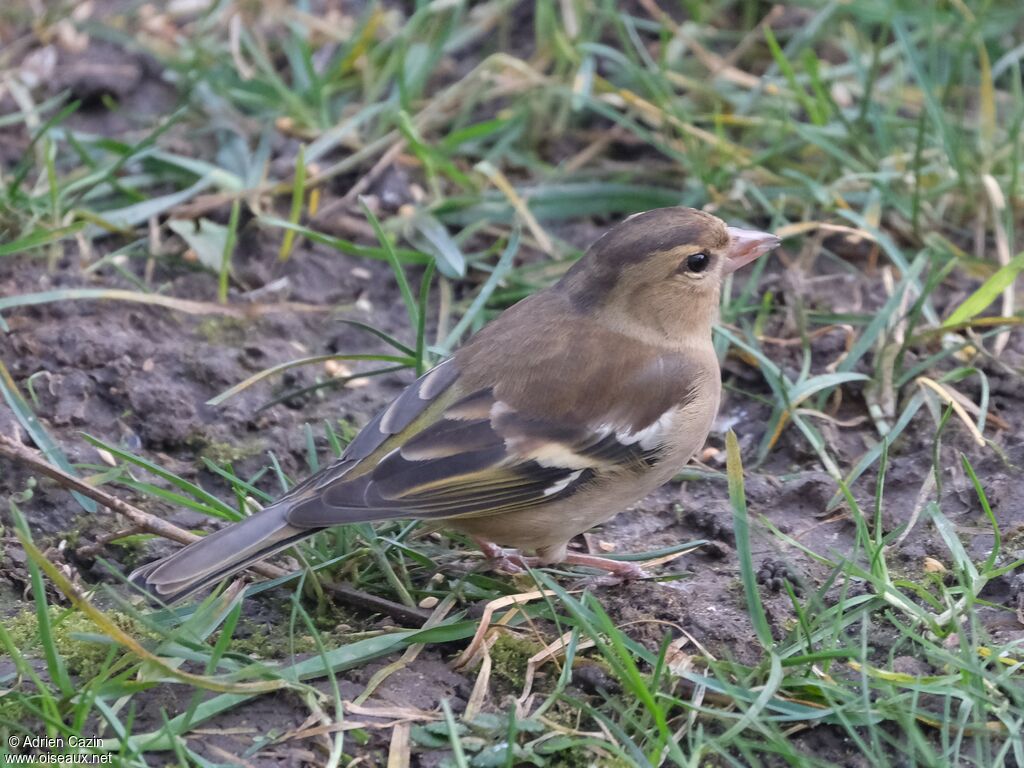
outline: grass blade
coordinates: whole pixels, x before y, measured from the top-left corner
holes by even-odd
[[[78,477],[78,473],[64,455],[58,446],[41,424],[22,395],[4,363],[0,360],[0,391],[19,422],[48,461],[69,474]],[[94,501],[75,492],[71,493],[82,509],[93,515],[98,507]]]
[[[378,219],[362,197],[360,197],[360,204],[376,235],[383,249],[386,258],[393,271],[410,320],[410,325],[414,328],[418,326],[418,311],[417,304],[401,264],[390,239],[384,231]]]
[[[1021,252],[991,276],[976,290],[956,308],[942,324],[945,327],[967,322],[985,310],[1001,295],[1004,290],[1012,284],[1024,269],[1024,252]]]
[[[0,244],[0,258],[20,253],[70,237],[84,229],[86,225],[83,221],[71,225],[54,229],[41,229],[7,243]]]
[[[294,367],[321,363],[331,360],[376,361],[389,362],[405,366],[416,366],[415,358],[390,355],[356,354],[345,355],[333,354],[324,354],[284,362],[258,372],[207,401],[206,405],[217,406],[242,391],[271,376]]]
[[[731,429],[726,436],[727,468],[730,501],[733,511],[734,530],[741,577],[751,618],[755,632],[763,648],[770,649],[774,644],[772,633],[760,596],[756,579],[750,540],[749,522],[744,485],[743,470],[738,441]]]

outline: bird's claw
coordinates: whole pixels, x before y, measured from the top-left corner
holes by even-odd
[[[615,560],[599,556],[573,552],[567,553],[559,563],[544,563],[540,558],[525,556],[516,550],[508,550],[488,541],[476,540],[477,545],[495,570],[515,575],[520,574],[528,569],[544,565],[556,565],[560,564],[579,565],[603,571],[608,575],[592,580],[596,584],[609,585],[634,580],[649,578],[649,574],[635,562]]]
[[[512,575],[522,574],[530,567],[538,566],[537,558],[528,557],[513,549],[509,550],[484,540],[474,539],[477,545],[494,570]]]

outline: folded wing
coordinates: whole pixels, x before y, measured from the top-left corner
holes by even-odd
[[[285,517],[292,526],[316,528],[346,523],[400,517],[431,519],[512,513],[571,496],[603,473],[647,469],[659,460],[675,404],[666,409],[666,416],[640,428],[614,423],[571,424],[521,411],[496,397],[492,388],[462,393],[455,361],[447,361],[444,373],[445,391],[428,392],[436,402],[417,415],[411,415],[415,384],[363,432],[339,463],[280,501],[290,503]],[[403,398],[409,411],[402,416]],[[429,389],[429,377],[420,386]]]

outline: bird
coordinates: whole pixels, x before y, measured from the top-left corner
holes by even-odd
[[[603,234],[557,282],[511,306],[443,361],[416,380],[367,423],[337,459],[255,514],[222,528],[131,574],[128,579],[152,598],[171,605],[329,527],[407,517],[432,522],[470,536],[488,556],[501,559],[510,567],[567,563],[594,567],[625,578],[639,574],[636,564],[568,551],[569,540],[632,506],[676,475],[705,442],[719,408],[721,373],[712,340],[724,277],[778,246],[781,240],[770,233],[732,227],[710,213],[685,207],[667,207],[634,214]]]

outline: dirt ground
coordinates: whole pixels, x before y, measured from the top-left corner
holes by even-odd
[[[284,277],[287,287],[277,298],[323,307],[318,313],[272,312],[242,321],[217,315],[197,316],[122,302],[60,302],[6,312],[9,331],[0,335],[0,356],[23,391],[35,390],[38,417],[72,462],[103,463],[81,432],[127,447],[227,499],[225,483],[203,468],[199,458],[231,456],[240,477],[258,471],[272,448],[289,475],[301,478],[307,462],[303,425],[342,420],[360,427],[413,377],[410,372],[375,378],[359,388],[329,388],[260,410],[272,398],[313,383],[323,368],[300,368],[247,390],[216,408],[205,401],[260,369],[305,355],[381,350],[379,343],[340,321],[357,318],[407,339],[404,311],[387,264],[342,255],[323,246],[301,242],[287,263],[277,262],[278,243],[245,228],[234,262],[241,282],[252,292]],[[693,480],[668,486],[593,534],[620,552],[647,550],[701,537],[714,543],[671,563],[660,572],[685,574],[679,581],[598,588],[597,594],[616,622],[654,649],[670,625],[685,629],[717,656],[754,662],[757,647],[745,608],[731,536],[732,519],[724,480]],[[971,459],[1001,527],[1009,557],[1024,557],[1024,397],[1021,380],[979,360],[991,383],[991,408],[1010,428],[987,433],[997,447],[977,448],[959,424],[951,423],[942,443],[943,510],[954,522],[974,556],[983,556],[992,545],[979,504],[959,464],[961,450]],[[841,554],[853,550],[854,528],[847,514],[822,515],[835,487],[795,428],[789,427],[762,466],[747,469],[749,509],[816,552]],[[66,492],[43,479],[23,509],[38,540],[48,544],[69,540],[66,561],[87,581],[111,579],[93,560],[76,556],[76,549],[121,524],[104,510],[87,516]],[[934,422],[925,408],[891,449],[883,520],[889,530],[908,520],[931,459]],[[443,696],[462,708],[475,678],[452,670],[449,657],[432,647],[407,669],[389,679],[372,700],[435,709]],[[132,287],[110,269],[84,275],[81,255],[72,243],[52,272],[43,257],[0,259],[0,296],[10,296],[61,287]],[[886,300],[880,279],[832,275],[846,282],[843,291],[773,257],[763,289],[800,290],[804,305],[840,312],[870,310]],[[265,696],[206,725],[200,750],[216,760],[219,750],[238,755],[270,721],[278,731],[299,725],[302,710],[287,696]],[[768,392],[759,373],[737,358],[724,365],[727,387],[719,422],[736,430],[748,462],[762,439],[769,409],[755,398]],[[846,470],[877,437],[857,385],[849,387],[838,416],[852,426],[822,425]],[[213,301],[216,285],[209,275],[176,258],[157,259],[154,281],[178,298]],[[758,528],[754,555],[805,579],[811,589],[827,575],[823,568]],[[931,526],[922,520],[893,554],[893,563],[917,575],[928,556],[949,560],[947,551]],[[119,83],[121,101],[142,114],[164,110],[168,97],[147,66],[132,58],[139,76]],[[0,581],[0,610],[8,618],[26,608],[24,572],[8,534]],[[136,128],[88,101],[71,125],[116,137]],[[1007,613],[982,608],[981,620],[998,640],[1024,639],[1024,628]],[[787,596],[767,585],[764,594],[770,616],[779,634],[794,616]],[[249,620],[272,623],[284,601],[280,590],[249,601]],[[147,500],[145,509],[191,529],[209,524],[199,515]],[[252,765],[304,765],[311,753],[293,745],[277,753],[268,749]],[[29,475],[20,467],[0,466],[0,499],[25,490]],[[841,343],[827,335],[814,340],[814,369],[819,372],[841,352]],[[802,737],[819,753],[847,766],[843,745],[811,733]],[[984,597],[1001,605],[1020,599],[1008,576],[991,584]],[[569,227],[559,234],[583,249],[604,227]],[[342,679],[342,693],[356,692],[387,659]],[[0,140],[0,159],[11,164],[25,140],[8,130]],[[1024,333],[1013,333],[1004,361],[1017,366],[1024,362]],[[785,369],[799,370],[799,347],[778,346],[775,361]],[[856,484],[855,494],[870,509],[875,477],[869,473]],[[109,547],[102,556],[127,570],[135,553]],[[160,707],[177,708],[164,697],[136,721],[160,723]],[[0,426],[6,435],[20,431],[5,406],[0,406]],[[973,287],[966,284],[939,294],[952,304]],[[146,558],[168,551],[172,545],[155,543],[146,548]],[[792,337],[782,318],[767,334]],[[715,431],[708,445],[724,450],[723,431]],[[141,277],[146,263],[138,259],[124,266]],[[372,733],[368,755],[387,746]],[[831,267],[819,260],[813,276],[828,275]],[[85,95],[95,82],[69,81]],[[419,765],[437,763],[427,752]]]

